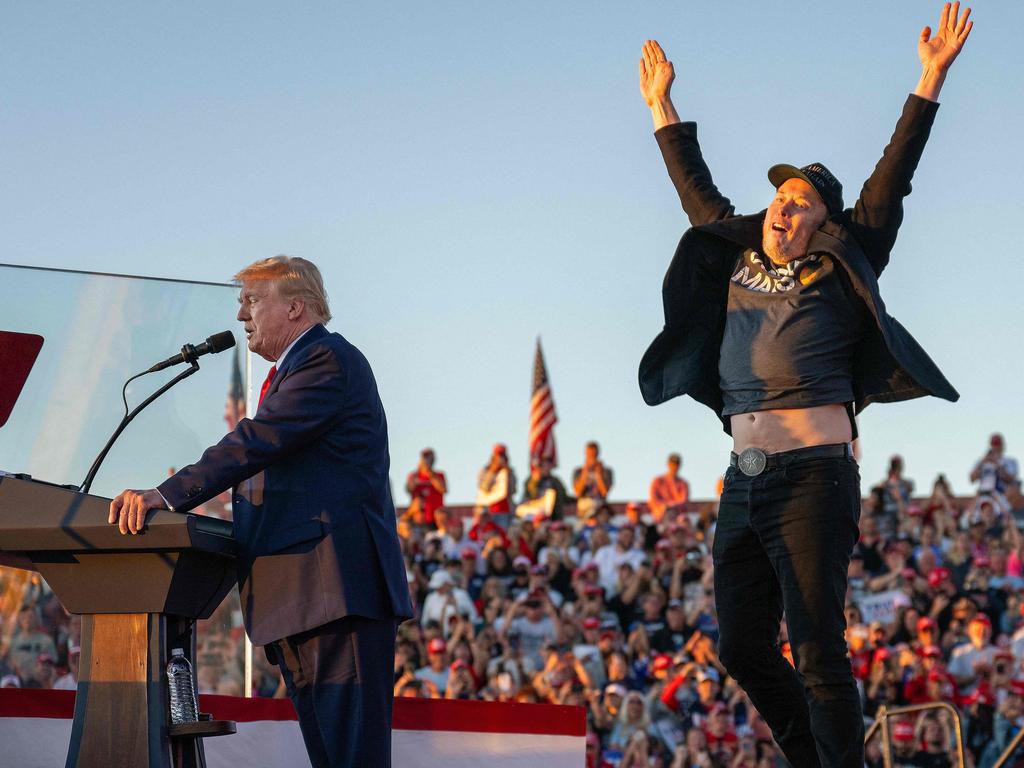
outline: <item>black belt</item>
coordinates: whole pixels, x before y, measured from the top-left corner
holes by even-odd
[[[730,466],[739,468],[742,473],[748,476],[756,476],[767,470],[786,466],[799,461],[822,458],[853,458],[852,446],[848,443],[805,447],[771,454],[767,454],[760,449],[751,447],[738,454],[733,451],[730,455]]]

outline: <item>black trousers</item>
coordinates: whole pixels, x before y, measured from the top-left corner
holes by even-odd
[[[713,546],[715,592],[720,628],[720,660],[746,692],[771,729],[779,745],[794,768],[863,768],[863,716],[845,640],[844,608],[850,556],[859,536],[860,480],[856,462],[848,458],[816,458],[797,461],[750,478],[733,466],[727,471]],[[777,638],[784,613],[796,671],[782,656]]]
[[[312,768],[390,768],[394,657],[396,622],[392,620],[374,620],[356,616],[349,616],[266,646],[268,658],[280,668],[291,700],[296,710]]]

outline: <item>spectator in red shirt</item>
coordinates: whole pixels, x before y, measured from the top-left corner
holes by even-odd
[[[444,473],[434,470],[435,455],[433,449],[425,448],[421,453],[417,468],[407,476],[406,489],[411,498],[408,513],[414,523],[422,523],[430,526],[434,525],[434,514],[437,509],[443,506],[447,485]]]
[[[496,537],[500,539],[500,546],[505,549],[509,548],[511,542],[506,530],[494,520],[488,508],[484,507],[478,510],[473,524],[468,533],[468,538],[472,541],[484,545],[492,538]]]
[[[671,517],[674,513],[685,511],[689,497],[689,486],[686,480],[679,476],[679,472],[682,461],[679,453],[673,453],[668,457],[667,466],[667,472],[654,478],[651,483],[648,504],[655,522],[661,522],[667,512]]]
[[[722,765],[728,765],[735,753],[738,742],[738,737],[732,726],[728,706],[720,701],[713,706],[704,726],[704,732],[709,751],[716,756]]]

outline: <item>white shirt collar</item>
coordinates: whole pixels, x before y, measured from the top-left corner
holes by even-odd
[[[282,366],[284,361],[289,353],[298,341],[317,325],[315,324],[309,328],[293,340],[285,349],[273,365],[279,370]]]

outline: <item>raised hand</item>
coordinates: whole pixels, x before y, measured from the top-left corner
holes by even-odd
[[[959,0],[953,4],[945,3],[938,26],[933,36],[930,26],[923,27],[918,44],[918,53],[923,67],[945,72],[958,56],[972,29],[974,23],[967,21],[972,11],[968,6],[961,15],[959,11],[960,5]]]
[[[648,40],[644,44],[640,61],[640,87],[641,93],[646,103],[651,106],[657,101],[669,98],[671,86],[674,80],[674,68],[672,62],[667,60],[664,52],[659,43],[653,40]]]
[[[938,26],[934,33],[928,25],[922,29],[918,43],[918,51],[922,66],[921,78],[914,92],[917,96],[933,101],[937,100],[949,68],[962,49],[973,27],[973,21],[968,21],[971,11],[968,7],[961,15],[959,1],[951,4],[947,2],[943,8]]]
[[[651,111],[656,130],[670,124],[678,123],[679,119],[670,97],[671,86],[674,80],[674,68],[672,62],[668,61],[663,50],[657,41],[647,40],[644,44],[639,65],[641,94]]]

